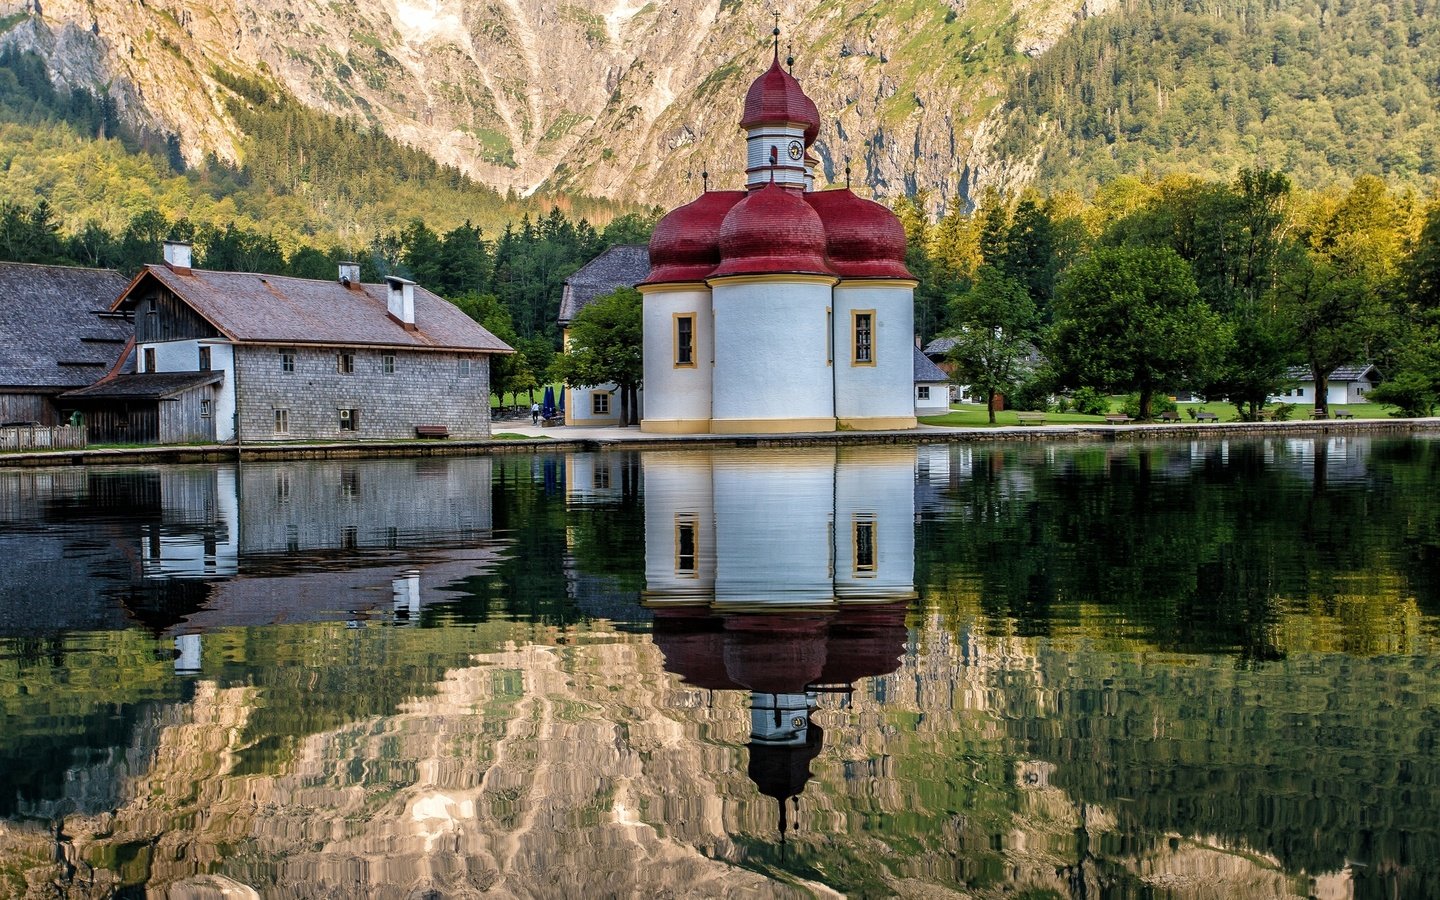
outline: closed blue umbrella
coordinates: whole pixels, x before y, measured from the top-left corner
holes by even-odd
[[[565,392],[563,388],[561,389],[558,399],[558,408],[559,414],[563,417],[565,410]]]
[[[542,416],[547,419],[555,416],[557,410],[553,386],[546,385],[541,406]]]

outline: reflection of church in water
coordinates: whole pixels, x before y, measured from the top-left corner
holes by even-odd
[[[654,641],[665,655],[665,668],[698,689],[749,692],[751,715],[748,774],[763,794],[777,799],[781,841],[788,827],[787,801],[797,807],[825,734],[814,718],[821,693],[849,694],[860,680],[896,672],[907,643],[906,612],[914,596],[914,448],[856,447],[770,453],[754,450],[706,453],[650,453],[644,457],[646,591],[643,602],[654,610]]]

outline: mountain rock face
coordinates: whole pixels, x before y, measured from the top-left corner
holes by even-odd
[[[1082,17],[1107,13],[1117,0],[920,0],[880,5],[867,0],[704,0],[695,3],[612,0],[31,0],[0,7],[0,45],[32,50],[47,58],[57,84],[109,92],[126,121],[178,135],[186,158],[240,158],[240,133],[228,113],[218,72],[270,79],[314,108],[379,127],[488,183],[523,194],[541,187],[670,206],[700,191],[700,171],[709,168],[712,187],[733,188],[743,184],[743,145],[737,123],[745,89],[771,60],[772,5],[780,14],[782,60],[793,49],[795,74],[818,105],[824,121],[816,147],[826,181],[864,185],[882,200],[924,189],[934,210],[966,203],[985,186],[1014,187],[1031,180],[1041,151],[1000,160],[994,150],[1000,97],[1019,62],[1044,52]]]

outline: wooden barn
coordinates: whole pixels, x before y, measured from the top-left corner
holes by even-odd
[[[65,394],[62,401],[81,412],[86,429],[86,438],[91,443],[154,444],[212,442],[216,440],[215,410],[224,375],[220,370],[189,373],[123,374]]]
[[[27,424],[60,425],[71,410],[59,396],[72,389],[89,385],[116,368],[134,331],[124,316],[108,312],[128,283],[115,271],[83,268],[0,262],[0,424]]]

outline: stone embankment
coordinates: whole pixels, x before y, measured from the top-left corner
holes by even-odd
[[[196,445],[140,448],[106,448],[65,451],[0,453],[0,468],[76,465],[119,465],[271,460],[459,456],[502,452],[591,451],[610,449],[681,449],[691,447],[801,447],[848,445],[1024,442],[1087,443],[1141,443],[1182,440],[1242,440],[1275,437],[1440,435],[1440,418],[1201,424],[1085,425],[1018,426],[994,428],[950,428],[927,426],[905,431],[735,435],[660,435],[644,433],[635,428],[507,427],[506,433],[520,436],[487,440],[340,441],[327,443]]]

